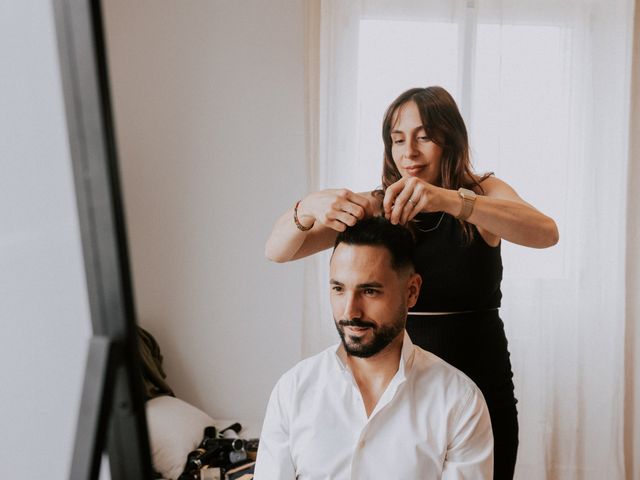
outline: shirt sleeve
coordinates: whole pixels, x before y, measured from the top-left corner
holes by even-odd
[[[291,455],[289,432],[289,416],[290,398],[288,384],[283,376],[275,386],[270,396],[259,442],[254,476],[254,480],[294,480],[296,476],[295,469]]]
[[[443,468],[442,480],[493,479],[493,437],[491,423],[487,407],[483,396],[477,388],[469,389],[464,401],[460,403],[461,408],[455,419],[451,429],[452,435],[449,442]]]

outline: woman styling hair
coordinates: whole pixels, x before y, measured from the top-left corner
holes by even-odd
[[[382,131],[385,148],[382,178],[383,192],[355,193],[345,189],[320,191],[309,194],[278,219],[267,242],[265,254],[273,261],[282,262],[301,258],[332,246],[337,233],[361,219],[382,212],[392,223],[409,224],[415,234],[417,245],[416,267],[423,279],[423,287],[417,303],[408,316],[406,328],[414,343],[439,356],[468,375],[483,392],[490,412],[494,434],[494,479],[513,479],[518,443],[518,426],[511,367],[503,324],[498,313],[501,297],[502,265],[500,251],[501,238],[527,247],[546,248],[558,242],[558,232],[555,222],[521,199],[512,187],[490,174],[479,176],[471,170],[466,127],[453,98],[442,87],[412,88],[401,94],[388,108],[384,118]]]

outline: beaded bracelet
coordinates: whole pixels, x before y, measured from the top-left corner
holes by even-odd
[[[296,226],[300,231],[307,231],[314,227],[315,221],[309,226],[305,226],[301,224],[298,218],[298,207],[301,201],[302,200],[298,200],[295,205],[293,218]]]

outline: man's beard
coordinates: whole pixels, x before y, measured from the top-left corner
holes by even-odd
[[[398,335],[404,329],[406,320],[406,309],[398,316],[396,321],[388,325],[382,326],[377,326],[373,323],[358,319],[334,321],[347,355],[363,358],[368,358],[378,353],[388,346]],[[344,328],[348,326],[359,327],[366,327],[370,328],[373,335],[373,339],[365,343],[363,337],[369,333],[365,331],[362,336],[345,335]]]

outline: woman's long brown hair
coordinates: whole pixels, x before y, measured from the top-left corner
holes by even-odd
[[[402,177],[397,168],[392,155],[392,145],[391,132],[397,119],[399,110],[407,103],[412,101],[417,105],[423,126],[428,137],[435,143],[443,149],[440,163],[439,186],[444,188],[456,190],[461,187],[483,191],[480,182],[492,174],[486,174],[478,181],[473,173],[471,165],[468,138],[466,127],[454,99],[444,88],[437,86],[431,86],[426,88],[413,88],[406,91],[396,98],[387,109],[383,120],[382,133],[384,145],[384,161],[382,175],[382,183],[383,191]],[[473,237],[473,230],[470,224],[460,221],[465,237],[470,241]]]

